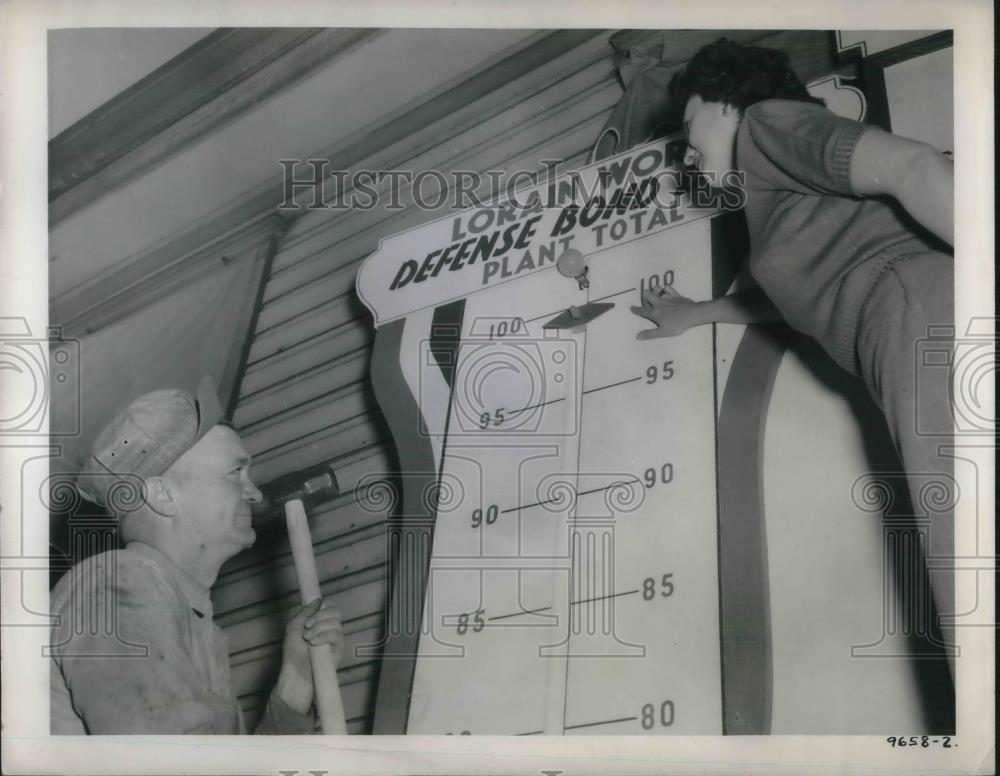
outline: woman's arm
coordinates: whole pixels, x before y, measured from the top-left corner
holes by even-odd
[[[889,195],[895,198],[916,221],[949,245],[954,245],[954,170],[952,160],[928,144],[894,135],[872,126],[858,140],[852,156],[850,172],[851,185],[859,195]]]
[[[668,285],[662,289],[645,291],[642,296],[643,306],[632,306],[632,312],[657,324],[656,328],[639,332],[636,338],[641,340],[679,335],[693,327],[710,323],[752,324],[779,321],[783,318],[760,288],[756,287],[704,302],[696,302],[679,294]]]

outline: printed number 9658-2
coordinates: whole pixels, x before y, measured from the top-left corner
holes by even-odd
[[[952,748],[955,746],[951,744],[951,736],[945,736],[931,737],[927,735],[920,736],[891,736],[886,739],[890,746],[895,747],[919,747],[926,748],[939,745],[943,748]]]

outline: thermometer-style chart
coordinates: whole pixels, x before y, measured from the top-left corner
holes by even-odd
[[[675,337],[639,341],[635,334],[650,325],[630,312],[644,290],[668,286],[697,301],[724,293],[734,277],[734,218],[715,202],[696,207],[677,190],[676,145],[661,140],[566,175],[552,186],[519,193],[517,200],[457,213],[385,239],[359,272],[357,287],[377,326],[371,378],[399,454],[400,471],[386,474],[404,487],[397,530],[391,535],[392,596],[384,643],[370,646],[383,659],[374,719],[376,733],[545,735],[859,733],[923,729],[919,693],[903,634],[884,616],[891,589],[878,515],[862,497],[873,433],[856,420],[866,396],[853,379],[816,367],[825,356],[807,347],[786,350],[773,328],[704,325]]]

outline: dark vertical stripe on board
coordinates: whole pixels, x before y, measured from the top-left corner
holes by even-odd
[[[461,328],[464,315],[465,299],[461,299],[454,302],[436,308],[433,315],[430,343],[430,350],[438,365],[449,388],[454,389],[454,375],[457,364],[457,354],[461,336]]]
[[[429,436],[424,429],[421,410],[403,375],[401,367],[401,344],[406,320],[389,322],[378,330],[372,355],[371,376],[375,395],[390,428],[398,455],[402,493],[402,509],[397,523],[388,527],[389,559],[393,566],[388,616],[383,641],[373,723],[373,734],[405,734],[407,730],[413,681],[419,648],[419,641],[433,541],[436,506],[425,494],[432,493],[440,475]],[[455,364],[464,310],[464,299],[435,310],[432,326],[430,348],[449,386],[453,388]]]
[[[748,326],[734,357],[719,410],[717,448],[718,490],[720,627],[724,735],[758,735],[770,733],[773,689],[769,588],[763,493],[763,447],[765,422],[775,376],[784,351],[771,326]]]
[[[376,334],[371,363],[371,380],[375,395],[391,431],[398,457],[400,472],[394,485],[402,490],[400,517],[394,524],[391,515],[387,524],[388,562],[392,564],[388,611],[383,640],[373,655],[381,658],[373,721],[373,734],[405,734],[423,611],[424,593],[435,514],[420,498],[423,488],[432,486],[437,476],[432,447],[428,435],[420,433],[421,419],[420,409],[402,373],[400,360],[401,344],[406,320],[396,320],[381,326]]]
[[[888,132],[892,132],[889,107],[883,67],[872,63],[869,59],[862,63],[861,76],[867,104],[866,122]]]

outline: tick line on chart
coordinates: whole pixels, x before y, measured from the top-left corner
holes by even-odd
[[[514,415],[551,404],[552,404],[566,400],[564,396],[559,398],[550,400],[518,409],[508,411],[508,415]]]
[[[562,500],[562,497],[558,497],[530,504],[509,508],[501,510],[501,514],[505,514],[546,504]]]
[[[612,384],[590,389],[585,390],[581,393],[585,395],[607,389],[644,379],[640,376],[637,377],[617,382]]]
[[[578,497],[595,493],[609,490],[613,488],[640,483],[640,479],[636,478],[630,481],[616,482],[603,487],[602,487],[580,492],[577,495]]]
[[[494,621],[506,619],[523,615],[532,614],[550,610],[552,606],[547,606],[536,609],[517,612],[503,615],[495,616],[487,618],[487,621]]]
[[[630,481],[615,482],[605,486],[589,490],[576,493],[575,498],[624,486],[640,483],[640,480],[636,478]],[[561,501],[563,497],[557,497],[551,499],[501,510],[499,514],[505,514],[546,504]]]
[[[638,593],[640,589],[635,589],[633,590],[585,599],[570,602],[571,606],[606,600],[632,594]]]
[[[628,289],[610,294],[594,299],[588,300],[588,303],[594,303],[636,291],[636,286]],[[556,314],[562,312],[562,310],[555,310],[533,318],[527,319],[525,323],[530,323],[545,318],[549,318]]]
[[[565,730],[577,729],[602,725],[636,720],[639,717],[633,716],[620,718],[597,722],[586,723],[569,726],[565,726]]]

